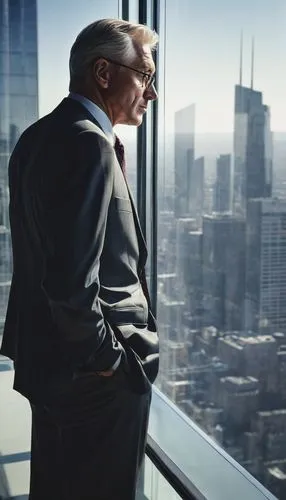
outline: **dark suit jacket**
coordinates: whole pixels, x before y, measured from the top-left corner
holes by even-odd
[[[43,400],[72,383],[73,379],[83,372],[109,369],[122,353],[122,362],[127,370],[130,383],[135,391],[143,393],[149,390],[158,372],[158,341],[155,322],[140,284],[140,279],[146,260],[147,252],[134,205],[113,148],[93,116],[78,102],[66,97],[54,111],[34,124],[24,132],[14,150],[9,164],[10,215],[14,268],[1,353],[14,360],[15,368],[14,388],[33,401]]]

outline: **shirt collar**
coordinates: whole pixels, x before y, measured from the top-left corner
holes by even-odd
[[[114,146],[115,136],[112,125],[110,120],[104,111],[98,106],[93,102],[87,98],[79,94],[72,92],[70,92],[68,97],[77,101],[81,103],[92,115],[96,120],[98,122],[110,143]]]

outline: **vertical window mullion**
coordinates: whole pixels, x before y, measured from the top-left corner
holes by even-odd
[[[129,0],[121,0],[121,8],[122,14],[121,16],[123,20],[128,21],[129,21]]]
[[[150,260],[151,258],[150,267],[150,292],[153,310],[156,315],[157,309],[157,244],[158,246],[157,237],[158,211],[158,101],[156,100],[153,104],[153,108],[151,125],[152,129],[150,135],[152,140],[151,175],[151,190],[150,188],[151,196],[151,235],[150,233],[151,240],[150,245],[151,251]],[[153,0],[152,5],[152,27],[159,35],[159,24],[160,0]],[[153,55],[156,68],[158,69],[158,51],[156,50]],[[158,88],[158,73],[156,73],[156,79],[155,84],[157,90]]]
[[[138,215],[140,220],[142,231],[146,239],[146,162],[147,158],[146,151],[146,144],[147,128],[146,119],[144,118],[141,126],[137,130],[137,203]],[[139,17],[138,22],[142,24],[146,24],[147,20],[147,2],[142,2],[139,0]]]

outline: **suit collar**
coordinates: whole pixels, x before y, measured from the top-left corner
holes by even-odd
[[[80,102],[70,98],[66,97],[61,102],[53,111],[52,114],[55,114],[64,112],[69,114],[72,120],[82,120],[86,119],[90,121],[99,127],[104,134],[104,131],[101,125],[95,118],[93,114]]]
[[[71,91],[67,99],[72,99],[78,102],[84,106],[99,124],[101,129],[102,129],[112,146],[114,146],[115,139],[115,135],[113,129],[111,121],[107,115],[102,109],[89,99],[82,95],[72,92]]]

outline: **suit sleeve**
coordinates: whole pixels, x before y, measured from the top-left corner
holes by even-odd
[[[74,369],[93,370],[104,370],[114,366],[123,349],[116,339],[111,327],[103,316],[99,299],[100,284],[99,280],[100,258],[103,249],[109,205],[113,186],[113,171],[114,153],[113,148],[108,142],[93,131],[82,131],[76,137],[71,147],[73,154],[71,161],[72,166],[65,180],[64,188],[60,190],[55,186],[54,205],[43,211],[44,230],[48,251],[45,260],[45,270],[42,286],[49,302],[53,318],[65,351],[65,355]]]

